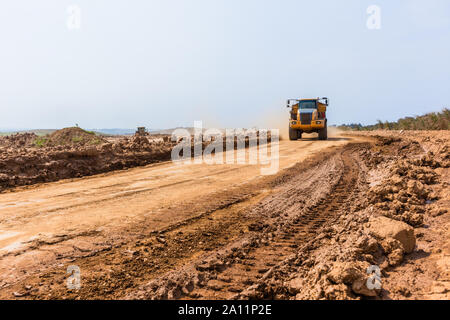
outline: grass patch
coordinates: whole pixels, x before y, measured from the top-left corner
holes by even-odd
[[[42,136],[37,138],[36,138],[33,143],[35,146],[40,147],[44,147],[48,141],[48,139],[46,137]]]

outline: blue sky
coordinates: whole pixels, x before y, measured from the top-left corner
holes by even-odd
[[[378,119],[387,120],[439,110],[450,105],[450,0],[399,0],[395,1],[335,0],[302,1],[298,0],[75,0],[16,0],[0,2],[0,104],[2,112],[0,128],[56,128],[78,124],[85,128],[128,127],[143,125],[153,128],[192,126],[194,120],[203,120],[207,126],[230,127],[248,127],[261,124],[262,120],[289,117],[284,105],[286,98],[328,96],[331,103],[328,115],[330,123],[374,123]],[[371,4],[381,7],[381,30],[370,30],[366,27],[367,9]],[[71,30],[66,26],[69,5],[77,5],[81,10],[81,29]]]

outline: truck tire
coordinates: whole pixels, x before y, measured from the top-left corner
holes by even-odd
[[[319,130],[319,140],[327,140],[327,124],[325,124],[325,127],[323,129]]]
[[[294,129],[293,130],[290,126],[289,129],[289,140],[293,141],[294,140],[298,140],[298,130]]]

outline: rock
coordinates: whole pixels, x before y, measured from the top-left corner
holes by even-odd
[[[22,297],[26,295],[23,293],[17,292],[13,292],[13,295],[16,297]]]
[[[199,271],[205,271],[220,270],[224,267],[225,263],[225,262],[220,259],[213,259],[207,261],[205,260],[196,266],[196,269]]]
[[[394,174],[390,179],[390,183],[391,181],[392,185],[397,186],[403,186],[403,181],[404,181],[402,177],[397,174]]]
[[[402,214],[401,219],[408,224],[414,227],[418,227],[423,225],[423,215],[421,215],[416,213],[406,212]]]
[[[352,284],[356,280],[360,278],[364,275],[361,271],[356,268],[349,263],[336,263],[331,269],[327,276],[330,281],[337,284],[343,283],[348,284]]]
[[[208,288],[215,291],[220,291],[224,286],[222,282],[218,280],[214,279],[210,280],[206,284]]]
[[[403,260],[404,253],[402,249],[394,249],[388,256],[389,264],[392,266],[396,266],[400,264]]]
[[[407,192],[411,195],[416,195],[420,198],[424,198],[427,196],[428,192],[425,188],[423,184],[419,181],[414,180],[410,180],[407,184]]]
[[[430,211],[430,215],[433,217],[437,217],[442,215],[446,213],[447,213],[447,209],[443,208],[435,208],[431,210]]]
[[[166,243],[166,241],[164,237],[156,237],[156,239],[159,243],[164,244]]]
[[[383,247],[384,252],[388,254],[394,251],[399,249],[400,251],[401,249],[404,254],[403,244],[402,246],[401,242],[395,239],[389,237],[385,239],[384,239],[380,242],[382,249]]]
[[[357,294],[359,295],[363,295],[369,297],[376,297],[377,295],[377,293],[375,289],[369,289],[367,286],[367,277],[366,277],[359,279],[352,283],[352,291]]]
[[[378,250],[378,242],[374,238],[367,236],[363,236],[356,242],[356,246],[361,249],[364,253],[367,253],[372,254],[377,252]]]
[[[349,298],[350,289],[346,285],[342,284],[338,284],[340,285],[331,285],[325,288],[324,295],[327,300],[348,300]]]
[[[432,288],[432,292],[434,293],[441,294],[446,293],[446,288],[444,286],[440,285],[436,285]]]
[[[408,253],[412,252],[414,249],[416,241],[413,228],[405,223],[387,218],[383,216],[378,216],[370,219],[369,233],[380,239],[386,239],[391,238],[399,241],[402,245],[405,252]]]
[[[301,290],[304,286],[305,284],[303,279],[301,278],[294,278],[289,282],[287,288],[288,286],[289,293],[293,294],[291,295],[295,295],[300,292],[301,292]]]
[[[394,291],[399,294],[405,297],[409,297],[411,296],[411,292],[410,291],[407,287],[403,286],[400,286],[396,288],[395,287]]]

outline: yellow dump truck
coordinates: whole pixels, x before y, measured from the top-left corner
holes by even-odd
[[[319,140],[327,140],[327,123],[326,112],[329,101],[325,96],[324,98],[308,99],[291,99],[287,100],[287,107],[290,108],[289,133],[289,140],[297,140],[301,138],[303,133],[317,132],[319,136]]]

